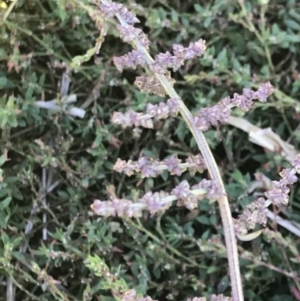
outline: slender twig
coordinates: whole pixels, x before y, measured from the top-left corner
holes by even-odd
[[[17,4],[18,0],[12,0],[12,1],[10,5],[6,11],[3,17],[2,21],[5,21],[9,16],[16,4]]]
[[[7,290],[6,288],[7,301],[14,301],[15,299],[16,288],[15,284],[16,284],[11,277],[12,276],[8,276],[7,279]],[[24,234],[26,239],[26,236],[31,232],[33,228],[33,224],[32,219],[34,215],[38,212],[38,208],[36,203],[34,203],[30,215],[30,217],[25,228]],[[56,188],[60,183],[61,182],[57,181],[51,185],[48,186],[46,190],[42,193],[42,198],[46,197],[46,195]],[[26,240],[25,241],[21,246],[19,250],[20,253],[25,253],[27,249],[28,245],[28,241]],[[16,270],[19,266],[19,262],[15,265]]]

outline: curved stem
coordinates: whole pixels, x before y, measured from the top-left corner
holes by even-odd
[[[237,243],[234,230],[234,226],[228,200],[223,182],[216,163],[210,149],[202,132],[195,125],[193,116],[173,87],[165,75],[155,73],[156,77],[160,82],[169,96],[173,98],[179,99],[180,104],[179,107],[179,111],[193,135],[200,150],[210,174],[211,178],[215,180],[221,188],[224,196],[218,201],[220,209],[224,232],[228,260],[232,291],[232,297],[233,301],[244,301],[239,265],[239,261],[237,247]],[[143,53],[148,64],[152,64],[154,61],[146,49],[136,37],[133,41],[136,48]],[[126,27],[128,25],[122,17],[118,13],[116,16],[121,24]],[[101,0],[103,4],[108,4],[111,2],[107,0]]]
[[[232,295],[233,301],[240,301],[244,300],[242,287],[237,248],[237,243],[234,230],[234,226],[228,200],[223,182],[214,158],[203,134],[195,125],[193,116],[184,103],[180,99],[180,112],[193,135],[202,154],[211,178],[218,182],[218,184],[221,188],[224,196],[219,200],[219,204],[222,221],[224,232],[226,246],[232,290]],[[161,82],[171,98],[180,98],[165,76],[163,75],[156,74],[156,76]]]

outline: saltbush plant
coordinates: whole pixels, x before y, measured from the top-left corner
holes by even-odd
[[[95,4],[85,1],[69,0],[55,3],[51,1],[12,1],[8,6],[1,2],[1,65],[0,84],[5,93],[1,94],[1,230],[2,244],[0,251],[2,293],[0,300],[131,300],[164,299],[173,300],[200,299],[227,300],[233,291],[234,300],[245,295],[246,300],[292,300],[299,298],[299,280],[297,270],[299,259],[297,237],[274,222],[268,223],[268,229],[257,226],[254,222],[266,223],[266,200],[249,193],[254,173],[259,170],[272,179],[281,178],[266,196],[273,204],[273,212],[293,221],[299,221],[297,185],[292,191],[288,208],[286,194],[296,180],[293,170],[280,153],[268,153],[250,143],[246,134],[223,124],[229,113],[243,117],[243,109],[249,109],[253,99],[263,100],[273,92],[266,103],[255,102],[245,117],[260,127],[270,127],[283,138],[298,146],[299,136],[297,131],[299,86],[297,72],[299,9],[296,3],[237,2],[228,5],[225,1],[207,2],[178,1],[163,3],[143,1],[126,5],[140,20],[138,34],[143,42],[151,41],[148,50],[159,64],[154,64],[143,56],[133,57],[132,46],[138,50],[134,43],[129,47],[119,39],[120,24],[113,16],[117,13],[133,16],[124,8],[117,6],[104,14],[100,1]],[[223,236],[228,228],[221,222],[218,201],[225,196],[223,188],[209,180],[223,178],[231,212],[227,211],[236,220],[235,232],[239,238],[249,242],[238,242],[239,269],[229,269]],[[211,168],[206,157],[199,154],[197,134],[198,129],[205,130],[204,136],[218,165]],[[181,100],[192,112],[196,128],[190,134],[191,119],[179,116],[183,107]],[[164,95],[172,91],[172,84],[178,93],[165,102]],[[94,199],[92,210],[106,218],[95,216],[88,208]],[[165,75],[165,86],[155,80]],[[125,68],[124,63],[134,66],[139,63],[135,70]],[[150,88],[152,92],[154,85],[156,94],[143,94]],[[238,284],[241,269],[243,289]],[[124,127],[134,125],[133,131]],[[252,236],[245,235],[249,228]]]

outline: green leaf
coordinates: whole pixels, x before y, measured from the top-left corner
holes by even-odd
[[[244,177],[242,173],[238,170],[235,170],[233,174],[232,172],[232,176],[235,181],[240,183],[244,183]]]
[[[290,42],[297,43],[299,43],[300,41],[300,35],[296,35],[290,34],[286,36],[286,40]]]
[[[290,12],[288,12],[290,16],[291,16],[299,22],[300,22],[300,14],[295,11],[297,10],[292,9],[290,10],[288,11]]]
[[[67,11],[63,8],[59,8],[58,11],[59,16],[62,21],[63,22],[64,22],[67,16]]]
[[[211,274],[217,271],[219,271],[219,267],[217,266],[212,266],[208,268],[207,273],[207,274]]]
[[[216,214],[212,214],[210,217],[210,224],[212,225],[216,225],[217,223],[217,215]]]
[[[213,18],[210,17],[206,18],[203,24],[204,27],[207,28],[211,25],[212,19]]]
[[[210,218],[204,215],[200,216],[195,219],[202,224],[209,225],[211,225],[211,221]]]
[[[203,14],[205,11],[205,9],[201,6],[198,4],[194,4],[194,8],[199,14]]]
[[[6,77],[0,77],[0,89],[1,89],[5,88],[8,81]]]
[[[300,31],[300,26],[296,21],[290,20],[285,20],[284,23],[291,29],[295,30]]]
[[[0,166],[2,166],[6,161],[7,163],[7,155],[5,154],[1,156],[0,157]]]
[[[178,17],[178,13],[174,10],[172,8],[171,12],[171,16],[172,22],[177,23],[178,23],[179,19]]]
[[[12,254],[12,256],[16,258],[16,259],[20,261],[24,261],[26,259],[24,255],[25,254],[23,254],[19,252],[13,251]]]
[[[31,87],[29,87],[26,92],[25,98],[27,102],[28,100],[29,102],[32,101],[33,92],[33,88]]]
[[[6,51],[2,48],[0,48],[0,56],[2,59],[6,59],[8,55],[7,55]]]
[[[227,68],[228,65],[227,52],[226,48],[222,48],[224,49],[218,54],[217,59],[218,63],[217,67],[219,70],[223,70]]]
[[[1,202],[0,203],[0,210],[3,210],[8,207],[12,199],[11,197],[7,197],[6,199]]]
[[[6,229],[8,220],[9,220],[10,216],[9,215],[5,215],[1,213],[3,212],[0,212],[0,228],[5,229]]]
[[[60,197],[65,200],[69,199],[70,198],[69,194],[65,191],[60,190],[57,192]]]
[[[280,30],[277,24],[275,23],[274,23],[271,28],[272,34],[275,35],[279,34],[280,32]]]
[[[8,235],[7,236],[6,232],[2,231],[2,235],[0,236],[2,236],[2,240],[5,246],[6,245],[10,243],[10,239]]]

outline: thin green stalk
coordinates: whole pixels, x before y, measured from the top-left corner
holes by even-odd
[[[254,33],[261,44],[264,48],[264,49],[268,63],[272,71],[274,72],[274,67],[269,49],[270,48],[266,45],[265,41],[256,28],[249,17],[245,4],[243,0],[238,0],[239,3],[241,7],[243,13],[245,17],[248,24],[248,29]]]
[[[170,98],[174,98],[179,99],[180,104],[179,107],[179,111],[192,133],[203,156],[211,178],[215,180],[221,188],[224,196],[218,201],[219,203],[225,238],[231,283],[233,301],[244,301],[242,286],[239,264],[239,260],[237,248],[237,243],[234,230],[234,226],[228,200],[223,182],[216,163],[210,149],[202,132],[195,125],[193,116],[189,110],[185,105],[165,75],[155,73],[155,75],[165,89]],[[152,64],[154,61],[146,49],[136,37],[133,42],[136,48],[143,53],[148,64]],[[129,26],[119,14],[116,15],[119,21],[124,27]],[[111,2],[107,0],[101,0],[103,4],[108,4]]]
[[[207,269],[207,267],[203,265],[201,265],[195,261],[184,255],[175,248],[169,244],[167,242],[165,245],[167,249],[168,249],[174,254],[183,259],[194,267],[200,267],[204,269]],[[159,244],[161,244],[162,243],[160,239],[159,239],[153,234],[142,226],[139,220],[138,223],[134,223],[134,222],[128,219],[127,221],[139,230],[144,232],[145,233],[155,241]]]
[[[10,5],[6,11],[3,17],[2,21],[4,21],[8,18],[14,7],[17,3],[18,0],[12,0]]]

